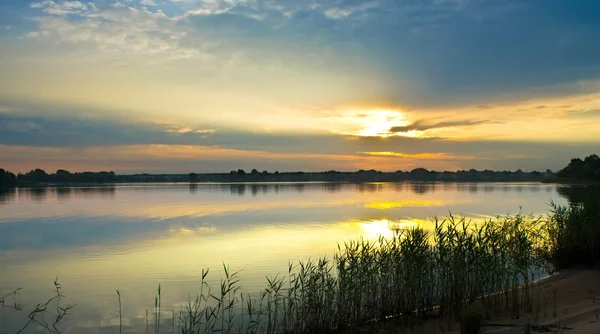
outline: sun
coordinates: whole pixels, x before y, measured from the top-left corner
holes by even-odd
[[[361,120],[360,122],[363,128],[358,131],[356,135],[368,137],[387,137],[395,135],[391,130],[393,127],[400,126],[405,126],[410,123],[405,118],[405,114],[399,111],[387,110],[374,110],[370,111],[367,111],[361,114]]]

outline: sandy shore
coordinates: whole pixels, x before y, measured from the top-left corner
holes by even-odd
[[[538,307],[534,303],[533,312],[525,314],[519,319],[512,319],[508,318],[499,319],[498,323],[515,325],[519,327],[499,327],[490,326],[486,327],[488,333],[500,333],[509,334],[526,332],[526,327],[530,326],[531,333],[545,333],[550,332],[580,334],[600,334],[600,270],[579,270],[564,271],[540,282],[534,286],[533,297],[541,300]]]
[[[600,270],[594,269],[578,269],[565,271],[547,278],[535,284],[532,291],[532,311],[528,313],[521,313],[517,319],[512,314],[500,314],[486,321],[484,333],[512,334],[535,333],[600,334]],[[348,333],[392,333],[437,334],[445,333],[452,334],[460,334],[460,323],[437,320],[427,320],[408,328],[396,325],[391,322],[372,325],[343,332]]]

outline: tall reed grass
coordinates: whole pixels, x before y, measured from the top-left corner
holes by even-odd
[[[600,263],[600,188],[596,187],[589,187],[579,194],[580,201],[572,203],[568,206],[561,206],[551,203],[552,207],[552,211],[549,217],[547,227],[549,235],[549,246],[551,250],[549,256],[549,261],[554,264],[556,268],[561,269],[579,265],[594,265]]]
[[[202,287],[196,299],[190,302],[180,316],[183,333],[291,333],[322,332],[356,326],[393,317],[408,325],[422,317],[434,315],[452,323],[462,310],[476,300],[481,300],[487,310],[494,312],[511,312],[517,315],[528,308],[528,293],[520,287],[526,287],[544,271],[541,267],[546,252],[544,221],[532,216],[517,215],[484,222],[478,225],[470,224],[466,219],[450,217],[440,222],[436,220],[434,232],[428,232],[421,228],[399,230],[390,238],[380,238],[376,241],[359,240],[343,243],[332,258],[324,257],[290,264],[287,275],[267,279],[267,286],[260,294],[240,294],[237,275],[225,267],[225,276],[218,291],[213,292],[206,282],[207,271],[202,274]]]

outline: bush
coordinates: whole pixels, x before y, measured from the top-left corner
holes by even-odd
[[[579,201],[568,206],[558,206],[553,204],[553,208],[548,227],[551,247],[550,256],[550,260],[557,270],[561,270],[570,267],[584,265],[594,265],[600,262],[600,191],[596,188],[586,188],[579,197]]]
[[[481,333],[481,329],[483,326],[485,314],[485,310],[482,303],[480,301],[476,301],[465,310],[462,312],[461,319],[461,334],[477,334]]]

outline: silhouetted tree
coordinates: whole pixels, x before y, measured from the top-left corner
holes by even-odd
[[[56,171],[56,176],[55,178],[57,182],[67,182],[71,181],[72,177],[72,174],[69,172],[65,170],[60,169]]]
[[[0,169],[0,189],[5,188],[12,188],[16,186],[17,184],[17,180],[16,175],[12,173],[3,169]]]
[[[415,168],[417,169],[413,169],[410,173],[411,177],[411,179],[415,180],[426,181],[430,181],[435,180],[435,173],[431,172],[424,168]]]
[[[571,180],[590,181],[600,181],[600,157],[594,154],[587,157],[583,160],[577,158],[571,159],[571,162],[564,168],[558,172],[559,179]]]
[[[36,170],[32,170],[24,175],[23,174],[23,178],[27,181],[33,182],[36,183],[47,182],[51,181],[49,176],[44,170],[40,169],[34,169]]]

